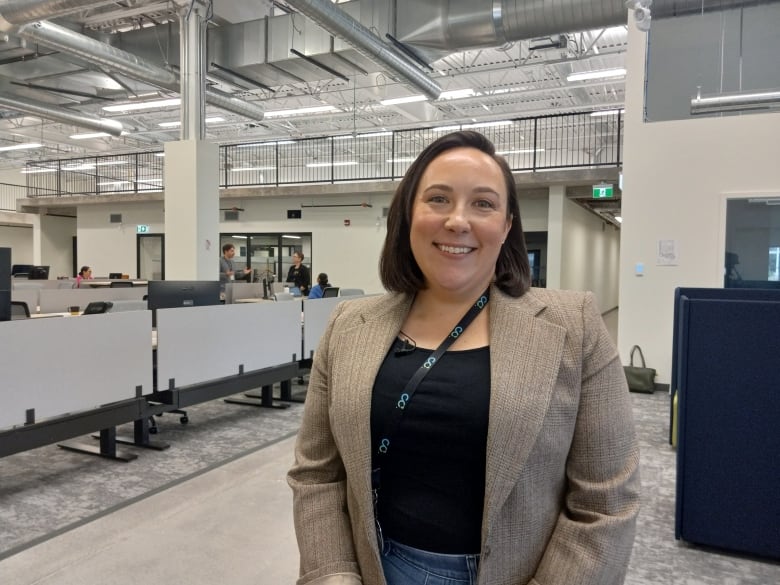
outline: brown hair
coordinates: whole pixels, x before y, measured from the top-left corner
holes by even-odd
[[[511,170],[503,157],[496,154],[494,145],[482,134],[472,131],[459,131],[442,136],[425,148],[411,165],[397,188],[389,208],[387,219],[387,233],[380,259],[379,269],[381,281],[387,290],[412,294],[425,287],[425,279],[412,253],[410,241],[411,218],[414,199],[422,176],[431,162],[446,151],[464,147],[477,149],[491,157],[498,165],[504,177],[508,196],[507,218],[512,220],[509,232],[499,254],[495,269],[495,285],[509,296],[521,297],[529,288],[531,271],[521,223],[517,190]]]

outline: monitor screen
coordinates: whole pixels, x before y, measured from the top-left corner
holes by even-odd
[[[289,288],[289,292],[295,297],[301,297],[302,295],[300,288],[294,286]]]
[[[45,280],[48,279],[50,267],[48,266],[32,266],[30,269],[28,279],[41,279]]]
[[[148,282],[148,309],[156,309],[216,305],[221,304],[220,297],[221,289],[219,281],[188,281],[156,280]]]
[[[33,265],[25,264],[14,264],[11,268],[11,275],[22,274],[28,274],[33,267]]]
[[[108,278],[111,279],[122,279],[122,274],[124,273],[119,272],[115,272],[113,273],[109,273]]]

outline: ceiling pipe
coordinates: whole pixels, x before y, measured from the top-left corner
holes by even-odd
[[[100,66],[117,73],[130,77],[179,93],[180,87],[179,75],[167,69],[160,67],[132,54],[50,22],[40,21],[18,27],[14,34],[69,54],[75,55],[83,60]],[[264,110],[248,102],[211,89],[206,89],[206,102],[217,107],[255,121],[263,120]]]
[[[369,30],[339,8],[329,0],[286,0],[287,4],[299,11],[333,35],[343,39],[368,58],[390,70],[401,80],[418,90],[432,100],[436,100],[442,92],[441,87],[423,72],[400,55]]]
[[[729,93],[707,96],[698,95],[691,99],[691,114],[694,115],[749,110],[780,108],[780,91],[766,91],[764,92],[749,92]]]
[[[7,31],[15,26],[24,24],[42,19],[59,17],[82,10],[94,8],[116,3],[116,0],[0,0],[0,30]]]
[[[36,101],[24,96],[2,93],[0,97],[0,106],[26,114],[53,121],[73,125],[98,132],[103,132],[112,136],[117,137],[122,134],[123,126],[120,121],[100,117],[63,108],[46,103]]]

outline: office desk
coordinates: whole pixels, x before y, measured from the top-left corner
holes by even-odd
[[[88,287],[93,288],[110,287],[112,282],[122,282],[120,283],[132,282],[134,287],[144,286],[148,286],[148,281],[144,280],[135,280],[129,281],[125,279],[115,279],[117,280],[93,281],[82,281],[80,288],[86,288]]]
[[[243,298],[239,299],[234,299],[233,303],[251,303],[272,302],[276,302],[272,300],[274,299],[252,298]]]

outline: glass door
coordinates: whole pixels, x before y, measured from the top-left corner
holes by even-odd
[[[164,234],[139,234],[137,237],[137,277],[142,280],[164,280],[165,276],[164,267]]]

